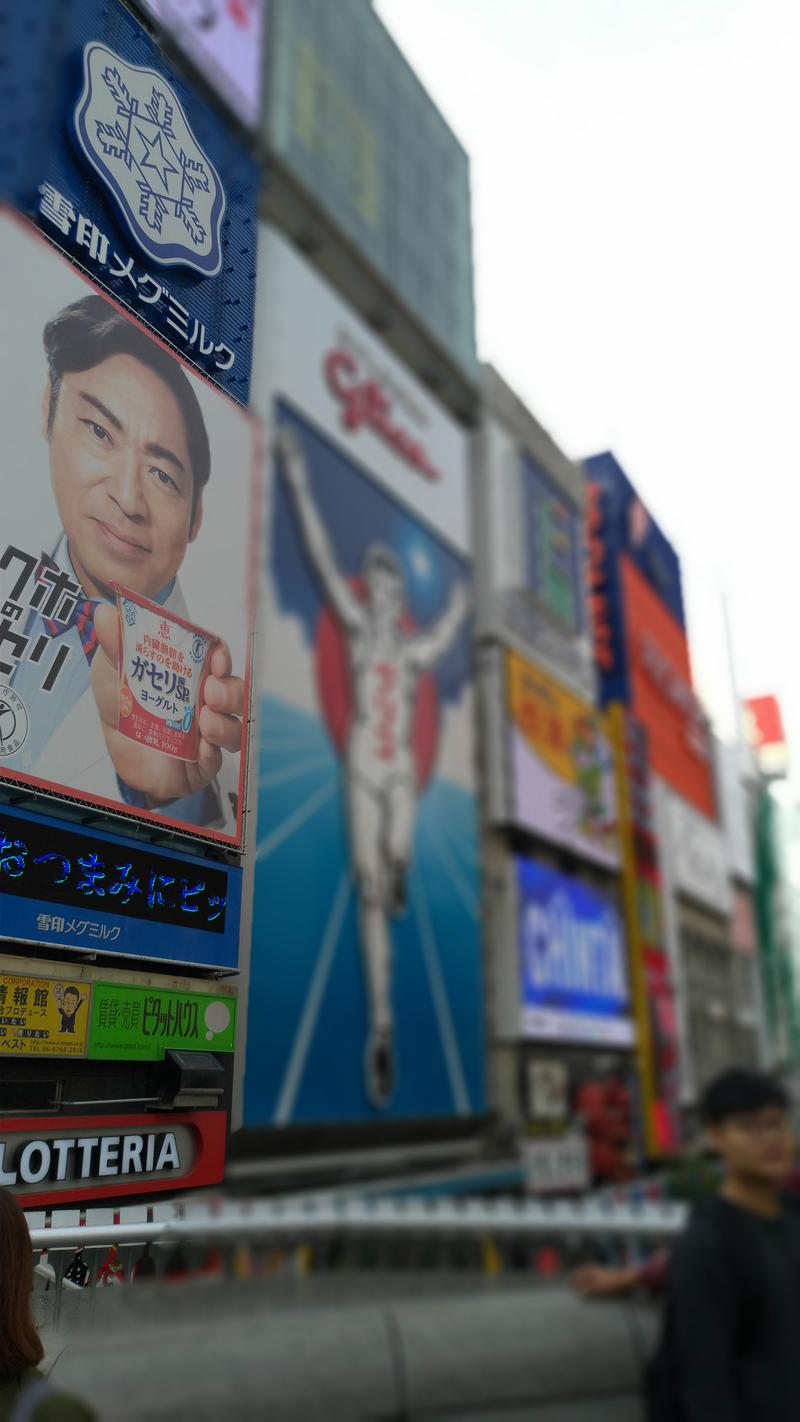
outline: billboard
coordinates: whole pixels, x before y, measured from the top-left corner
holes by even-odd
[[[40,0],[34,8],[11,6],[4,20],[4,48],[9,74],[8,107],[15,120],[4,129],[0,199],[8,200],[102,288],[206,376],[243,404],[248,402],[255,284],[256,212],[260,168],[245,142],[199,93],[166,63],[163,53],[120,0]]]
[[[264,623],[257,836],[244,1111],[245,1125],[478,1113],[484,1107],[476,814],[474,778],[465,436],[279,235],[266,230],[263,367],[274,383],[264,389],[272,434],[271,507],[266,553],[268,611]],[[387,420],[349,423],[330,378],[329,353],[345,346],[364,368],[381,369],[394,394],[393,429],[408,425],[416,410],[430,477],[406,442],[387,437]],[[281,333],[290,327],[303,331],[303,342],[285,342]]]
[[[228,971],[237,969],[242,869],[127,839],[0,803],[0,918],[4,939],[76,950],[180,963]]]
[[[251,640],[251,555],[260,435],[253,418],[192,372],[98,291],[23,220],[0,209],[0,253],[8,271],[25,270],[25,282],[8,283],[0,403],[6,457],[0,484],[5,509],[0,544],[0,782],[28,785],[123,815],[234,845],[241,843]],[[114,588],[127,591],[117,610]]]
[[[517,858],[521,956],[521,1029],[528,1039],[627,1047],[635,1040],[627,975],[625,937],[620,914],[612,903],[579,882],[527,858]]]
[[[584,460],[587,478],[587,515],[586,528],[590,594],[596,658],[604,704],[614,701],[629,702],[630,694],[627,660],[627,632],[623,593],[620,583],[620,561],[624,555],[685,634],[686,624],[680,562],[676,552],[646,508],[612,453],[604,453]]]
[[[511,817],[513,823],[550,842],[612,870],[619,865],[617,797],[613,748],[604,717],[516,652],[506,656]]]
[[[265,94],[264,123],[266,143],[353,247],[468,377],[477,375],[469,157],[385,27],[375,8],[361,0],[336,0],[336,4],[269,0],[269,84]]]
[[[171,36],[209,82],[220,94],[241,122],[251,128],[257,125],[260,114],[263,39],[266,31],[266,0],[138,0],[142,6]]]
[[[17,956],[5,955],[0,981],[0,1058],[36,1056],[86,1058],[100,1060],[161,1061],[169,1050],[229,1053],[234,1050],[237,1013],[237,989],[232,981],[211,983],[172,974],[160,963],[149,972],[145,963],[136,964],[142,971],[87,962],[62,963],[24,957],[25,947],[20,945]]]
[[[783,778],[789,769],[789,752],[780,704],[775,696],[763,696],[745,700],[744,707],[748,739],[756,754],[759,767],[763,774],[771,778]]]
[[[69,973],[53,979],[2,972],[0,976],[0,1058],[39,1056],[86,1056],[91,989],[81,982],[70,979]]]
[[[224,1173],[227,1119],[225,1111],[209,1111],[113,1116],[82,1115],[4,1119],[0,1120],[0,1185],[10,1189],[27,1209],[218,1184]]]
[[[626,631],[631,710],[647,729],[651,767],[679,795],[707,818],[716,819],[717,810],[712,741],[708,720],[692,688],[688,645],[685,632],[631,559],[624,555],[620,559],[620,583]]]
[[[680,1143],[678,1056],[678,1027],[670,963],[664,939],[663,892],[646,731],[642,724],[618,704],[608,712],[618,743],[619,794],[622,859],[622,888],[636,1026],[636,1047],[647,1151],[655,1155],[674,1151]]]
[[[128,983],[98,981],[93,985],[88,1050],[91,1059],[163,1061],[167,1050],[229,1052],[234,1051],[237,1001],[234,995],[163,988],[155,984],[144,986]]]
[[[665,787],[664,803],[667,808],[667,822],[671,845],[672,872],[676,891],[721,917],[727,917],[733,910],[732,865],[725,833],[717,822],[700,813],[679,795]]]
[[[476,541],[478,637],[496,639],[532,655],[588,701],[595,700],[595,675],[587,595],[583,536],[585,485],[582,469],[570,462],[492,367],[483,366],[481,380],[483,419],[473,438],[474,459],[473,480],[474,536]]]

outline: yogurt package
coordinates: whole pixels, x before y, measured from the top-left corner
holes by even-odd
[[[118,730],[132,740],[184,761],[197,761],[199,747],[198,712],[209,660],[216,641],[215,637],[140,595],[118,585],[116,589],[121,648]]]

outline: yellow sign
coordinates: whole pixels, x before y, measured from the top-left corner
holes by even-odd
[[[0,1057],[43,1055],[48,1056],[86,1056],[91,988],[88,983],[71,980],[68,976],[50,979],[46,978],[0,974]]]
[[[618,868],[619,858],[616,778],[613,746],[606,718],[519,654],[507,654],[508,701],[511,725],[511,765],[517,822],[534,833],[610,868]]]

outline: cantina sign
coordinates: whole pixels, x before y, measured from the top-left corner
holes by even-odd
[[[345,429],[355,432],[364,427],[371,429],[422,477],[433,482],[441,480],[441,472],[433,464],[424,446],[415,435],[404,429],[396,422],[392,402],[381,383],[373,377],[364,377],[354,356],[342,348],[335,348],[325,356],[324,367],[326,382],[333,395],[342,405],[342,423]]]
[[[159,1120],[150,1115],[112,1119],[85,1116],[28,1120],[10,1120],[0,1123],[0,1184],[25,1197],[26,1206],[92,1199],[218,1183],[223,1174],[226,1125],[225,1112],[175,1113]]]

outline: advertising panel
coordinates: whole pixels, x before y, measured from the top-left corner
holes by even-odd
[[[620,581],[620,560],[625,556],[685,634],[686,623],[680,564],[677,554],[644,505],[613,455],[605,453],[584,460],[587,477],[587,536],[590,594],[597,666],[600,674],[603,704],[618,700],[628,705],[630,698],[626,621],[623,592]]]
[[[680,1145],[678,1055],[678,1027],[673,986],[665,943],[662,910],[662,883],[646,732],[642,724],[617,704],[608,712],[620,750],[618,755],[623,897],[636,1025],[636,1050],[647,1150],[652,1156],[672,1152]]]
[[[653,771],[704,816],[715,820],[717,812],[711,733],[705,713],[693,691],[686,634],[631,560],[624,556],[620,559],[620,582],[627,637],[630,678],[630,708],[647,729],[650,761]]]
[[[718,779],[719,801],[730,869],[735,878],[745,885],[753,885],[755,878],[755,827],[757,784],[757,773],[752,751],[740,744],[726,744],[715,738],[716,764]]]
[[[569,461],[493,368],[484,365],[480,384],[484,408],[481,428],[473,435],[473,525],[476,544],[478,637],[494,638],[536,657],[547,670],[560,677],[589,702],[595,700],[595,678],[587,596],[583,539],[585,486],[582,471]]]
[[[232,971],[237,969],[242,870],[238,868],[129,841],[103,831],[81,829],[67,822],[0,804],[0,921],[5,939],[98,953],[150,959]]]
[[[15,120],[3,130],[1,196],[35,221],[43,233],[115,300],[149,326],[184,358],[242,403],[248,402],[255,284],[256,205],[259,167],[240,137],[166,62],[163,54],[120,0],[39,0],[35,7],[11,6],[4,18],[4,54],[7,58],[8,108]],[[20,284],[28,293],[35,289],[27,273]],[[25,269],[4,259],[6,272]]]
[[[584,885],[531,860],[517,859],[519,898],[522,984],[522,1030],[526,1038],[630,1047],[634,1039],[623,927],[617,908]]]
[[[517,653],[507,654],[510,760],[512,783],[512,817],[515,823],[535,834],[607,868],[617,868],[619,861],[617,798],[613,749],[603,717]]]
[[[219,1184],[224,1174],[227,1117],[223,1111],[201,1111],[188,1113],[166,1113],[159,1115],[34,1117],[29,1119],[0,1119],[0,1184],[18,1196],[25,1209]]]
[[[163,1060],[168,1050],[232,1052],[235,1046],[236,998],[230,995],[172,990],[119,983],[97,982],[93,988],[88,1055],[92,1059],[117,1060]]]
[[[744,703],[745,717],[749,741],[758,758],[759,767],[765,776],[778,778],[785,776],[789,767],[789,751],[780,704],[774,695],[747,699]]]
[[[139,0],[140,4],[174,39],[212,86],[216,88],[242,123],[249,127],[257,126],[260,114],[263,39],[266,31],[266,0]]]
[[[253,542],[259,436],[256,421],[204,380],[185,370],[169,352],[102,295],[20,219],[0,209],[0,252],[8,270],[25,270],[25,283],[8,283],[0,407],[5,446],[4,472],[0,478],[4,510],[0,555],[0,781],[25,784],[125,815],[235,845],[241,840],[251,641],[249,558]],[[114,588],[125,589],[114,607]]]
[[[580,632],[583,620],[583,589],[582,514],[527,453],[521,455],[521,478],[528,584],[539,600],[557,622],[561,623],[566,632],[574,635]]]
[[[266,548],[269,612],[265,622],[256,862],[244,1124],[469,1114],[483,1109],[481,990],[469,611],[470,565],[466,555],[466,440],[459,430],[283,240],[269,230],[265,234],[264,365],[278,388],[267,391],[273,439],[271,526]],[[381,370],[393,397],[392,427],[419,428],[431,478],[407,444],[387,437],[387,422],[349,422],[330,376],[329,352],[346,348],[361,372]],[[303,342],[284,343],[280,333],[289,326],[303,331]]]
[[[3,972],[0,976],[0,1059],[5,1056],[85,1056],[92,987],[71,979],[68,974],[54,981],[41,976],[24,976]]]
[[[475,327],[469,158],[382,22],[376,7],[359,0],[336,0],[336,4],[270,0],[269,66],[272,81],[264,97],[267,143],[359,253],[470,378],[476,375]]]
[[[591,1186],[590,1156],[587,1140],[582,1131],[575,1130],[555,1139],[542,1138],[525,1140],[522,1146],[526,1193],[534,1195],[573,1193],[585,1193]]]
[[[674,879],[677,891],[719,916],[729,916],[733,908],[733,888],[731,880],[731,868],[725,837],[719,825],[701,814],[679,796],[667,791],[666,802],[668,807]]]

